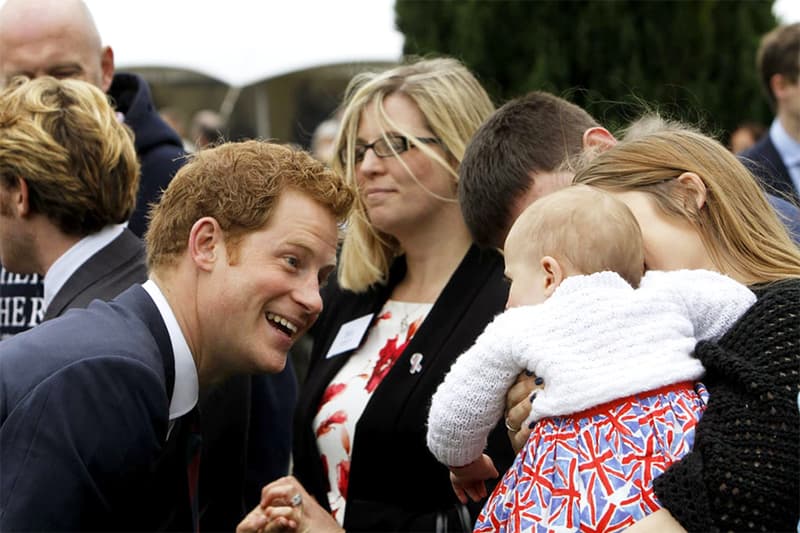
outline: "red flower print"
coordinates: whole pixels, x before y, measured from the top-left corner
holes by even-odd
[[[328,386],[323,395],[320,403],[320,407],[329,402],[333,398],[344,390],[346,389],[347,385],[344,383],[335,383]]]
[[[338,424],[343,424],[347,419],[347,413],[343,410],[338,410],[320,424],[316,431],[316,436],[318,437],[326,433],[331,430],[333,425]]]
[[[394,363],[399,358],[409,341],[408,337],[405,342],[398,346],[397,343],[398,337],[397,336],[387,340],[386,345],[379,351],[379,358],[373,370],[372,374],[365,387],[365,389],[371,394],[377,386],[388,373]]]

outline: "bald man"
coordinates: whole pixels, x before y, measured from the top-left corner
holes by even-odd
[[[115,74],[113,49],[109,46],[103,46],[96,26],[86,5],[81,0],[7,0],[0,9],[0,83],[4,85],[15,75],[24,75],[32,78],[48,75],[58,78],[75,78],[91,83],[110,95],[121,120],[133,130],[137,155],[141,164],[141,177],[135,208],[127,227],[140,237],[145,229],[148,204],[156,201],[182,163],[184,154],[180,138],[156,113],[146,81],[132,74]],[[0,337],[5,338],[39,324],[44,315],[41,279],[35,275],[19,275],[3,270],[0,274]]]

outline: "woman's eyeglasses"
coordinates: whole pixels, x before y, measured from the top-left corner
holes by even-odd
[[[401,135],[390,134],[376,140],[369,144],[356,144],[354,148],[354,157],[355,163],[360,163],[364,158],[368,149],[372,149],[377,157],[384,158],[389,157],[406,152],[412,147],[415,141],[426,144],[440,144],[441,142],[438,138],[426,137],[420,137],[413,140]],[[341,150],[339,155],[343,166],[346,165],[348,152],[346,147]]]

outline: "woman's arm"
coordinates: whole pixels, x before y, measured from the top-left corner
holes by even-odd
[[[634,525],[626,529],[626,533],[685,533],[686,531],[672,516],[666,509],[661,509],[638,521]]]

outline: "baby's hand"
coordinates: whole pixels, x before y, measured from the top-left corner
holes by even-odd
[[[484,453],[480,458],[467,465],[460,467],[450,467],[451,474],[450,476],[452,486],[457,497],[462,504],[466,504],[469,498],[476,502],[488,496],[484,481],[498,477],[498,473],[491,458]]]

